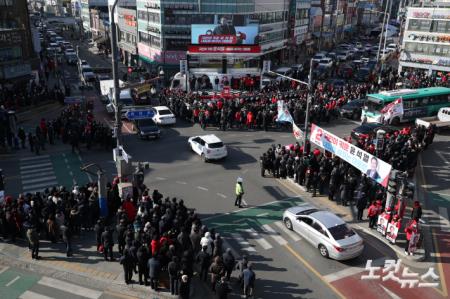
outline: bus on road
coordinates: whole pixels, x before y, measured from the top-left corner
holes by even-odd
[[[403,114],[390,118],[389,123],[393,125],[397,125],[402,122],[406,122],[415,121],[416,118],[432,116],[437,115],[440,108],[450,106],[450,88],[442,87],[428,87],[430,88],[410,89],[404,89],[385,91],[375,94],[368,94],[361,116],[361,120],[369,122],[383,122],[384,117],[382,111],[384,107],[398,99],[402,99],[403,105]]]

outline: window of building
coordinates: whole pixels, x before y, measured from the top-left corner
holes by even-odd
[[[19,47],[11,47],[9,48],[4,48],[0,49],[0,62],[2,62],[20,59],[22,56],[22,49]]]
[[[14,0],[0,0],[0,6],[13,6]]]
[[[410,19],[409,23],[408,30],[417,31],[422,31],[429,32],[431,28],[431,24],[432,20],[424,20],[414,19]]]

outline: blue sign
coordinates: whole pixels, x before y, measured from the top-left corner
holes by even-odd
[[[154,115],[154,111],[152,110],[133,110],[126,112],[126,114],[125,115],[127,119],[131,120],[148,119],[153,117]]]

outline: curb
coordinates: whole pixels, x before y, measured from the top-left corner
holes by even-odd
[[[424,261],[426,257],[426,253],[425,249],[421,248],[417,250],[415,254],[411,256],[405,254],[403,250],[399,246],[395,246],[391,243],[385,238],[377,232],[370,229],[364,227],[356,223],[349,224],[350,225],[365,232],[381,241],[385,245],[386,245],[396,253],[398,257],[400,257],[405,260],[408,260],[414,262],[419,262]],[[293,185],[299,189],[298,193],[304,198],[308,198],[314,205],[314,200],[311,200],[313,197],[309,194],[303,186],[299,185],[291,178],[287,178],[285,181],[291,185]],[[331,210],[340,213],[342,213],[346,216],[351,216],[349,214],[348,207],[338,206],[335,204],[331,206],[328,204],[320,203],[327,206]],[[326,198],[323,196],[318,196],[314,197],[315,199]]]

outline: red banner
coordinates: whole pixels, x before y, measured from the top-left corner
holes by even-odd
[[[255,54],[261,52],[261,47],[258,45],[254,45],[246,46],[248,45],[236,46],[209,46],[195,45],[191,45],[189,46],[188,47],[188,52],[191,53],[244,53],[242,54],[249,53]]]

